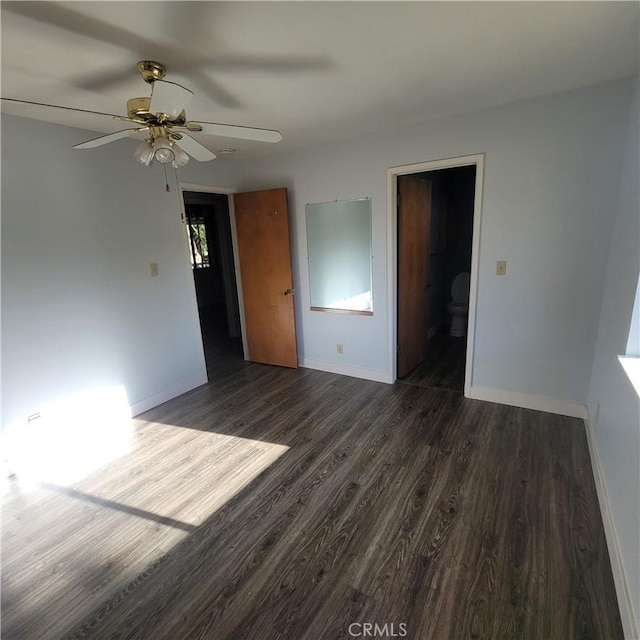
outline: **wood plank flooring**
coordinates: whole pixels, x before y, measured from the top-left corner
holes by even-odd
[[[446,331],[440,331],[429,340],[427,347],[427,357],[425,361],[401,379],[400,383],[410,384],[437,389],[449,390],[463,392],[466,360],[466,337],[450,337]]]
[[[306,369],[291,370],[230,360],[220,364],[210,383],[144,414],[134,421],[132,452],[70,486],[46,484],[28,493],[16,478],[4,499],[2,553],[2,636],[3,640],[63,638],[179,640],[343,640],[363,631],[357,624],[387,625],[383,638],[398,637],[401,628],[411,640],[508,639],[538,640],[615,639],[623,637],[582,421],[574,419],[465,399],[458,393],[406,384],[386,385]]]

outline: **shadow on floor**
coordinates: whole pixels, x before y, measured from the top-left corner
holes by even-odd
[[[210,381],[214,376],[214,372],[219,373],[221,369],[234,369],[245,364],[241,337],[229,337],[226,315],[224,306],[210,306],[199,309],[199,315],[208,377]]]

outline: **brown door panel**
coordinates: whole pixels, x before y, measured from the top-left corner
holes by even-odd
[[[402,377],[426,360],[427,352],[428,326],[428,292],[430,257],[431,197],[431,182],[411,175],[398,176],[398,193],[399,197],[398,216],[398,335],[397,376]]]
[[[235,194],[234,201],[239,257],[244,304],[246,333],[250,360],[263,363],[291,367],[298,367],[290,245],[288,222],[287,189],[281,188],[263,191]]]

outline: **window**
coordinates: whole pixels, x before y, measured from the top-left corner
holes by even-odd
[[[626,349],[626,355],[619,355],[618,358],[634,387],[639,397],[640,395],[640,277],[639,275],[637,287]]]
[[[187,238],[190,248],[192,269],[207,268],[211,266],[209,247],[210,247],[209,236],[205,216],[200,214],[195,214],[191,212],[187,212],[185,228],[186,227]]]
[[[629,331],[626,352],[626,356],[640,357],[640,275],[639,275],[631,321]]]

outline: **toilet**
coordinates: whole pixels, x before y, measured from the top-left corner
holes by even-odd
[[[466,334],[466,327],[468,311],[469,292],[470,282],[470,274],[467,272],[461,272],[455,278],[452,283],[451,290],[452,299],[448,304],[448,312],[451,317],[450,330],[450,336],[455,337],[464,337]]]

